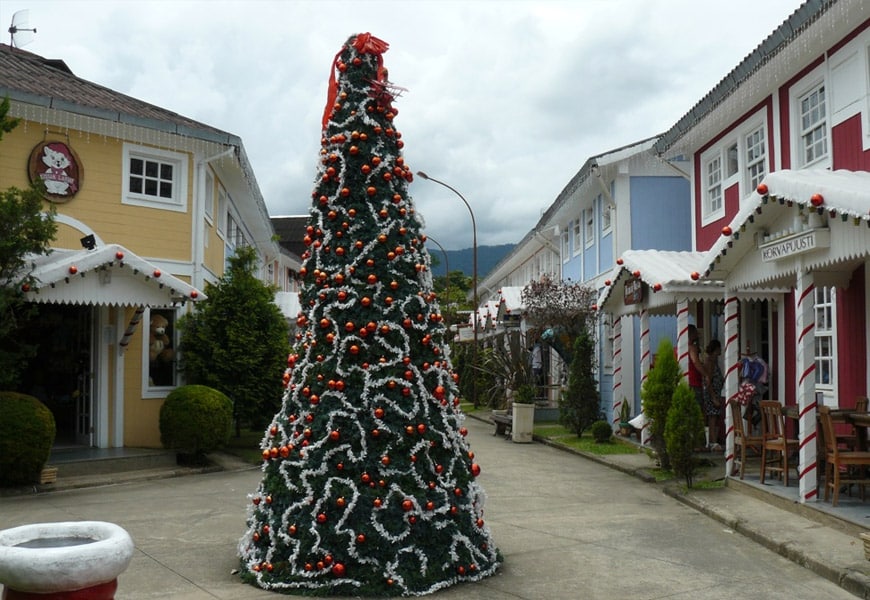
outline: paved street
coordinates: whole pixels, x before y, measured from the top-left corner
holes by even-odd
[[[850,593],[664,494],[661,488],[589,460],[539,444],[516,444],[491,435],[492,427],[469,418],[470,441],[483,470],[481,481],[488,494],[485,517],[506,560],[499,574],[482,582],[458,586],[430,596],[439,599],[535,600],[548,599],[751,599],[856,598]],[[231,572],[236,567],[235,546],[243,530],[246,494],[254,490],[259,479],[259,470],[215,473],[38,495],[0,498],[0,529],[33,522],[71,520],[107,520],[125,527],[137,545],[131,567],[119,578],[118,600],[169,599],[173,600],[282,598],[243,584]]]

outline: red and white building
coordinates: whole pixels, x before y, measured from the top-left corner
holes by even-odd
[[[598,305],[605,314],[642,318],[650,312],[668,311],[678,319],[678,354],[687,369],[686,327],[696,323],[705,343],[714,337],[722,342],[726,375],[725,396],[737,394],[741,361],[746,355],[761,356],[769,367],[766,397],[799,409],[799,501],[814,501],[818,494],[816,414],[819,403],[836,408],[853,408],[857,396],[868,396],[868,332],[870,297],[867,284],[870,249],[870,4],[861,0],[808,0],[655,143],[654,151],[662,160],[690,160],[694,251],[673,261],[654,251],[624,257],[609,279],[614,283],[602,292]],[[641,282],[640,302],[626,303],[625,282]],[[733,460],[732,428],[728,414],[726,455]],[[656,271],[637,268],[643,263],[656,264]],[[649,360],[639,366],[646,373]]]

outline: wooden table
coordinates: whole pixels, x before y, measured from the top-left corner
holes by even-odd
[[[852,424],[856,432],[857,446],[857,450],[864,451],[868,450],[867,437],[867,430],[870,425],[870,413],[866,412],[847,412],[844,416],[846,421]]]

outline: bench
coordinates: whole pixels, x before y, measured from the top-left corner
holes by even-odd
[[[495,424],[495,431],[493,435],[504,435],[506,438],[510,433],[512,425],[512,414],[505,414],[493,413],[490,420]]]

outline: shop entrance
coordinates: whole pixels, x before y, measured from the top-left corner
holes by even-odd
[[[38,313],[25,334],[39,345],[37,355],[31,360],[22,380],[22,391],[40,399],[52,412],[55,418],[57,430],[55,446],[93,446],[93,330],[94,310],[91,306],[37,304]]]

